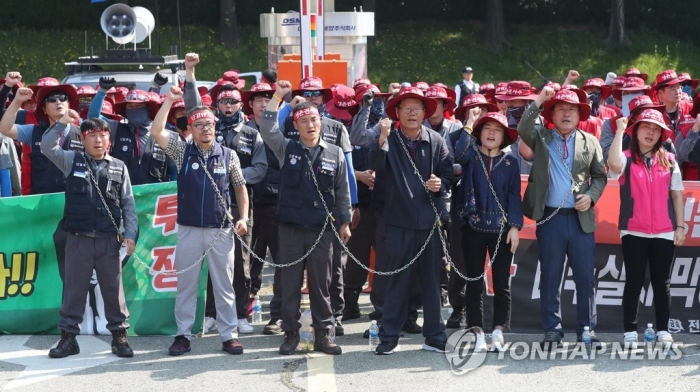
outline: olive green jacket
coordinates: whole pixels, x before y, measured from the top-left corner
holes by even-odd
[[[548,192],[550,175],[549,170],[550,158],[549,145],[553,138],[552,131],[540,126],[535,125],[536,118],[540,115],[541,109],[533,102],[526,110],[517,129],[520,137],[524,143],[534,151],[534,158],[523,202],[523,211],[525,216],[536,221],[544,219],[544,210]],[[588,210],[577,212],[583,232],[592,233],[596,230],[595,215],[593,207],[602,194],[607,181],[607,176],[604,164],[602,150],[598,140],[592,135],[576,129],[575,152],[572,174],[577,183],[584,183],[574,190],[574,197],[585,194],[591,197],[593,203]]]

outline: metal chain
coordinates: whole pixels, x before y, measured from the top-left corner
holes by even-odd
[[[116,230],[119,238],[120,234],[119,226],[116,223],[116,222],[108,206],[100,189],[97,181],[91,169],[90,170],[90,165],[88,159],[83,151],[82,156],[86,164],[86,170],[88,173],[92,182],[93,183],[98,194],[105,208],[112,223]]]
[[[572,171],[572,167],[570,170],[563,156],[563,152],[560,146],[555,142],[555,146],[559,152],[559,156],[562,161],[567,169],[567,174],[569,174],[571,185],[570,189],[557,208],[550,215],[543,219],[531,224],[525,224],[522,228],[531,227],[535,227],[543,224],[547,222],[555,216],[563,207],[566,202],[580,186],[587,182],[589,178],[585,178],[582,181],[577,183],[573,176]]]

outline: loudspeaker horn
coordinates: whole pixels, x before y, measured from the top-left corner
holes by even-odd
[[[135,36],[133,41],[136,43],[140,43],[146,39],[153,32],[155,25],[155,20],[153,14],[147,9],[143,7],[138,6],[134,7],[131,7],[136,16]]]
[[[136,14],[132,8],[126,5],[118,3],[110,6],[102,13],[100,22],[102,30],[118,44],[125,44],[130,42],[134,39],[136,28],[136,24],[137,18]]]

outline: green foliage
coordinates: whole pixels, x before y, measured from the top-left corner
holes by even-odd
[[[461,78],[460,71],[466,64],[474,68],[476,82],[501,81],[520,79],[539,85],[543,80],[526,64],[526,60],[545,77],[561,83],[570,69],[577,69],[583,77],[603,77],[610,71],[620,74],[633,65],[652,77],[662,70],[670,68],[700,76],[700,51],[692,44],[642,29],[627,32],[633,44],[626,48],[609,51],[604,48],[605,30],[597,27],[578,27],[566,28],[550,26],[506,25],[506,36],[511,45],[499,53],[490,52],[482,46],[483,26],[476,23],[408,22],[377,27],[377,42],[368,45],[368,66],[370,79],[385,86],[391,82],[424,80],[430,83],[440,81],[451,86]],[[65,73],[64,63],[85,54],[85,32],[74,30],[42,30],[14,29],[0,32],[4,56],[0,57],[0,76],[10,70],[20,70],[26,82],[33,82],[41,76],[51,75],[61,78]],[[236,48],[226,47],[220,43],[218,32],[208,27],[190,25],[183,27],[183,53],[198,52],[202,61],[197,68],[197,78],[201,80],[217,80],[224,70],[235,69],[243,72],[267,69],[267,53],[266,40],[259,37],[259,29],[254,26],[240,26],[241,46]],[[153,37],[154,53],[158,53],[159,45],[166,53],[168,46],[178,44],[177,27],[158,27]],[[105,37],[97,28],[87,32],[87,47],[104,48]]]

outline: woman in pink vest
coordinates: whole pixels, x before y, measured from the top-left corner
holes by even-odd
[[[621,232],[622,249],[626,278],[623,296],[624,344],[628,347],[637,348],[637,340],[639,296],[644,283],[647,265],[649,265],[656,317],[656,342],[665,348],[673,345],[673,339],[668,331],[668,322],[670,315],[670,276],[674,258],[675,246],[683,245],[685,239],[682,176],[674,155],[664,149],[663,142],[674,133],[666,126],[662,113],[653,109],[644,109],[634,124],[627,128],[627,118],[617,119],[617,132],[610,149],[608,163],[612,178],[619,179],[620,186],[621,206],[618,226]],[[631,136],[629,150],[622,152],[622,141],[624,132]]]

